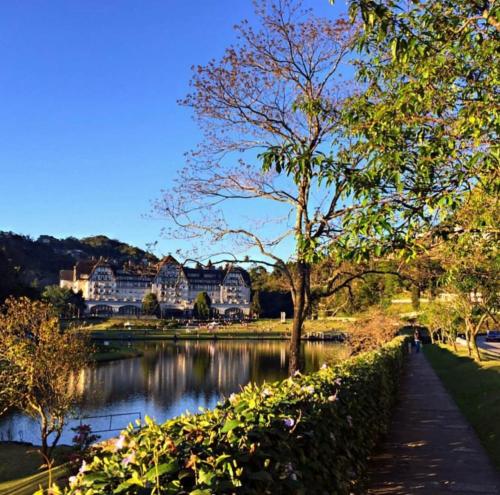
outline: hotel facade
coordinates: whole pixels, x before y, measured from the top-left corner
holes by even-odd
[[[60,286],[71,289],[76,292],[81,291],[86,302],[88,313],[94,315],[140,315],[144,297],[149,293],[154,293],[159,301],[162,317],[178,316],[187,317],[192,315],[195,299],[200,292],[206,292],[210,298],[212,310],[221,316],[232,317],[250,315],[251,282],[248,273],[239,267],[230,265],[218,268],[212,266],[191,268],[182,265],[170,255],[157,264],[139,265],[127,263],[120,269],[103,260],[79,261],[72,270],[61,270],[60,275]]]

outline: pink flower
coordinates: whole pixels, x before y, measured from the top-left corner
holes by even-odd
[[[131,463],[135,462],[135,453],[133,452],[130,454],[122,460],[122,464],[125,466],[126,466]]]
[[[291,428],[293,427],[295,423],[294,419],[290,418],[286,418],[284,421],[285,426],[289,428]]]
[[[89,470],[89,468],[85,460],[83,460],[82,464],[79,470],[79,473],[84,473],[84,472]]]

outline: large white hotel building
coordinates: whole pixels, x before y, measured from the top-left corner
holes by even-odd
[[[72,289],[76,292],[82,291],[89,313],[95,315],[140,315],[143,298],[148,293],[155,293],[161,308],[162,316],[189,316],[192,312],[195,299],[200,292],[206,292],[210,297],[212,309],[216,311],[222,316],[234,317],[250,314],[251,281],[248,273],[239,267],[229,265],[218,268],[212,266],[195,268],[183,266],[170,255],[156,265],[150,264],[146,266],[127,264],[122,268],[117,268],[103,260],[79,261],[72,270],[61,270],[60,275],[60,286]]]

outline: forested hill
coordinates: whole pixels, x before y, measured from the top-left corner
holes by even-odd
[[[72,237],[61,239],[44,235],[35,240],[29,237],[9,232],[0,231],[0,301],[9,295],[30,294],[34,295],[46,285],[57,284],[59,279],[59,270],[72,268],[77,260],[103,257],[116,264],[120,265],[129,260],[138,263],[144,260],[157,261],[153,255],[138,248],[102,235],[79,239]]]

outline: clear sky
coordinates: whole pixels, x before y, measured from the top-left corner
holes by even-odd
[[[248,0],[24,0],[0,2],[0,229],[31,235],[49,234],[58,237],[104,234],[141,247],[159,239],[159,251],[175,251],[175,245],[160,238],[161,220],[148,218],[152,202],[184,163],[183,153],[196,145],[200,135],[188,109],[178,106],[177,100],[187,94],[192,64],[201,64],[221,55],[225,47],[235,40],[233,25],[243,18],[252,18],[252,1]],[[332,16],[346,5],[343,0],[334,8],[325,0],[307,0],[305,4],[314,8],[318,15]]]

